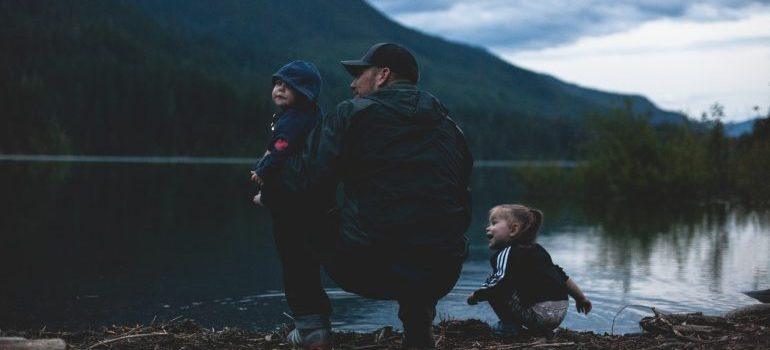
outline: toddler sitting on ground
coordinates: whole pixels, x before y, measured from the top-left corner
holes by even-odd
[[[491,208],[489,215],[489,225],[486,229],[486,235],[489,241],[489,248],[495,251],[490,260],[492,273],[478,290],[474,291],[467,299],[468,304],[474,305],[481,301],[487,301],[500,320],[495,327],[496,334],[507,336],[514,336],[521,330],[522,326],[535,333],[551,335],[553,330],[558,327],[565,318],[568,306],[568,293],[575,299],[578,312],[588,314],[593,306],[576,284],[565,273],[562,268],[552,262],[550,255],[543,247],[535,242],[543,219],[543,214],[538,210],[515,204],[506,204]]]

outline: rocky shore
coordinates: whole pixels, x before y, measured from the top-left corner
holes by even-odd
[[[435,337],[438,349],[485,349],[506,350],[531,348],[538,349],[770,349],[770,305],[758,304],[735,311],[724,316],[707,316],[700,313],[678,314],[665,314],[654,310],[654,316],[646,317],[640,321],[641,333],[619,335],[599,334],[559,329],[550,339],[524,333],[515,338],[503,339],[494,336],[488,324],[475,320],[445,320],[435,327]],[[147,325],[112,326],[96,330],[73,332],[51,332],[42,330],[22,331],[0,331],[0,349],[224,349],[292,349],[284,340],[289,328],[284,327],[269,333],[253,332],[230,328],[218,330],[205,328],[196,324],[193,320],[179,318]],[[389,326],[370,333],[355,333],[343,332],[335,333],[336,349],[396,349],[400,347],[401,335]]]

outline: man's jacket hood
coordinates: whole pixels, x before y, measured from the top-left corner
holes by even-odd
[[[419,90],[415,85],[408,83],[402,83],[398,82],[381,89],[363,98],[376,101],[393,110],[399,115],[412,119],[412,123],[431,125],[439,123],[442,119],[448,115],[448,110],[441,103],[438,99],[428,92]]]
[[[309,62],[298,60],[289,63],[279,69],[272,77],[273,84],[277,78],[289,85],[293,89],[304,95],[309,101],[316,102],[320,94],[322,85],[321,75],[315,66]]]

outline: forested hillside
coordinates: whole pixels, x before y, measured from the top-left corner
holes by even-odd
[[[482,49],[453,43],[400,26],[361,1],[338,0],[318,1],[195,0],[77,1],[38,0],[34,1],[13,0],[0,2],[0,92],[0,153],[43,153],[249,156],[261,149],[273,108],[269,100],[270,74],[287,61],[300,58],[316,62],[325,80],[321,103],[327,111],[347,96],[350,78],[338,63],[340,59],[359,58],[372,43],[387,41],[403,43],[414,51],[422,68],[422,86],[431,91],[449,106],[469,137],[474,154],[480,159],[575,158],[586,131],[585,116],[602,113],[631,101],[637,114],[649,114],[654,122],[682,123],[683,116],[659,110],[644,97],[613,94],[583,88],[510,65]]]

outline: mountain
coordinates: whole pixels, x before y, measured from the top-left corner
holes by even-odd
[[[755,122],[761,117],[756,117],[754,118],[740,122],[731,122],[724,125],[726,135],[734,138],[739,137],[743,135],[752,133]]]
[[[511,65],[483,49],[446,41],[399,25],[364,2],[351,0],[217,0],[91,0],[9,0],[0,2],[0,19],[5,27],[0,36],[0,116],[5,127],[0,131],[0,152],[111,154],[208,155],[246,156],[256,154],[262,148],[267,122],[274,111],[269,98],[270,74],[292,58],[314,61],[324,77],[321,105],[329,112],[337,102],[349,97],[349,77],[339,64],[340,59],[359,58],[371,44],[390,40],[405,45],[414,52],[421,66],[421,85],[442,100],[465,130],[476,158],[505,159],[575,157],[586,130],[586,115],[602,114],[630,103],[637,113],[649,115],[654,123],[681,123],[685,117],[659,109],[643,96],[614,94],[581,87]]]

